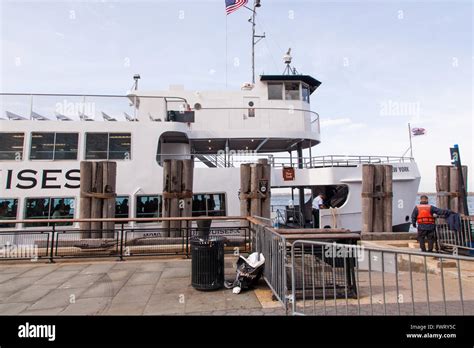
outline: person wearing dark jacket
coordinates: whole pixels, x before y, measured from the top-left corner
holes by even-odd
[[[433,252],[433,248],[436,237],[435,228],[436,230],[435,218],[448,215],[450,211],[437,208],[438,207],[433,206],[428,203],[428,198],[425,194],[420,197],[420,203],[414,209],[412,215],[412,223],[413,227],[417,228],[418,232],[417,237],[420,245],[421,251],[426,252],[425,242],[427,238],[428,244],[428,252]]]

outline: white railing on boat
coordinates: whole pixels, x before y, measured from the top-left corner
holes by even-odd
[[[259,159],[267,159],[270,165],[277,168],[288,167],[314,168],[335,167],[352,167],[364,164],[384,164],[405,163],[414,162],[414,158],[410,157],[388,156],[375,156],[371,155],[363,156],[352,155],[348,156],[344,155],[331,155],[307,157],[300,158],[293,156],[275,156],[271,154],[262,154],[250,153],[246,156],[243,150],[238,155],[214,154],[195,153],[191,154],[165,154],[157,155],[157,161],[160,163],[162,159],[188,159],[193,158],[196,163],[200,163],[212,168],[221,167],[237,167],[244,163],[255,163]]]
[[[66,94],[44,93],[0,93],[0,119],[4,119],[4,115],[10,120],[26,120],[49,121],[55,118],[59,121],[72,121],[74,117],[82,121],[93,121],[102,116],[104,121],[119,121],[118,114],[126,121],[137,121],[138,106],[140,103],[140,99],[152,99],[159,100],[164,102],[166,111],[175,111],[184,110],[183,105],[188,105],[186,99],[181,97],[167,96],[159,96],[137,95],[133,94],[125,95],[103,94]]]

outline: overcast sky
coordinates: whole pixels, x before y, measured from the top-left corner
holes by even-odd
[[[427,134],[413,139],[414,153],[422,174],[421,191],[434,191],[435,164],[449,164],[449,147],[456,143],[460,145],[463,162],[470,167],[469,189],[474,192],[473,151],[472,135],[474,131],[472,102],[473,90],[473,1],[354,1],[262,0],[257,29],[268,36],[257,46],[257,73],[282,73],[284,68],[281,58],[288,47],[292,48],[295,66],[300,73],[309,74],[321,81],[323,85],[312,95],[311,106],[321,117],[323,142],[313,150],[313,154],[382,155],[401,156],[409,146],[407,125],[426,128]],[[244,8],[226,17],[224,0],[74,1],[0,1],[1,42],[0,92],[74,93],[124,93],[132,84],[132,74],[141,73],[140,88],[154,90],[167,89],[170,84],[181,84],[190,89],[238,89],[242,83],[250,80],[250,25],[247,21],[250,12]]]

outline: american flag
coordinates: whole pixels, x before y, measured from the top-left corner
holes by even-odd
[[[236,11],[237,10],[241,7],[247,4],[248,0],[225,0],[226,7],[226,11],[227,15],[228,15]]]
[[[412,130],[413,136],[415,136],[424,135],[426,131],[424,128],[413,128]]]

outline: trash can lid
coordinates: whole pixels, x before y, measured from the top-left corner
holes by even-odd
[[[190,238],[191,244],[198,244],[200,245],[218,243],[224,243],[226,240],[226,238],[219,236],[210,236],[206,237],[194,236]]]

